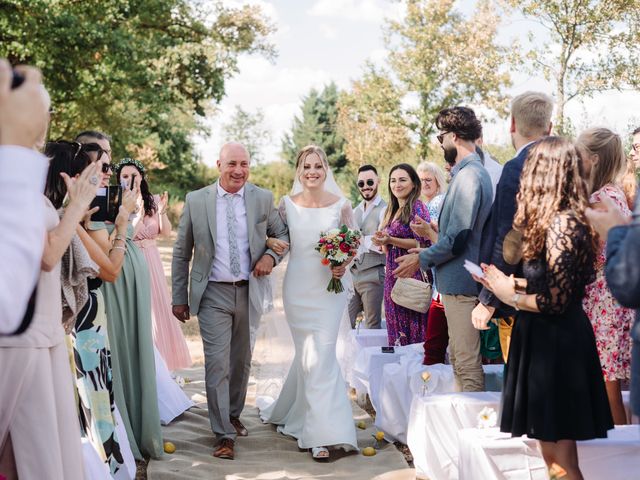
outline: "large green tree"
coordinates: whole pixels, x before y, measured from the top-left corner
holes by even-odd
[[[387,22],[386,42],[389,47],[389,61],[393,71],[407,91],[417,97],[417,105],[411,112],[413,118],[410,126],[418,138],[418,153],[421,158],[427,157],[432,144],[432,135],[434,131],[434,120],[439,110],[463,103],[478,103],[503,113],[506,106],[505,90],[510,84],[510,76],[506,70],[509,58],[508,48],[496,44],[496,36],[500,18],[490,0],[479,0],[472,16],[468,18],[455,9],[455,0],[406,0],[406,13],[402,19]]]
[[[233,115],[229,121],[223,127],[223,138],[225,142],[234,141],[242,143],[248,150],[251,160],[257,163],[261,163],[264,159],[263,150],[266,144],[271,138],[271,132],[264,126],[264,114],[262,110],[258,109],[253,113],[244,110],[240,105],[236,105]]]
[[[151,176],[156,185],[181,193],[198,185],[200,168],[194,154],[191,137],[203,128],[200,122],[213,102],[218,102],[224,95],[226,80],[237,71],[237,58],[242,53],[255,53],[273,56],[274,50],[267,40],[273,29],[258,7],[248,6],[238,8],[226,7],[224,3],[184,0],[0,0],[0,56],[9,58],[11,62],[34,64],[42,69],[55,111],[51,127],[51,137],[71,137],[81,130],[91,128],[105,131],[113,135],[114,156],[135,155],[152,167]]]
[[[285,160],[293,164],[300,149],[309,144],[314,144],[323,148],[327,155],[329,163],[336,173],[345,167],[347,160],[344,149],[345,141],[337,128],[339,90],[333,81],[319,92],[314,88],[302,100],[301,115],[295,117],[290,132],[285,134],[282,143],[282,155]]]
[[[640,0],[505,0],[509,4],[519,10],[523,15],[540,24],[548,31],[550,40],[541,43],[527,53],[531,69],[535,73],[542,71],[547,79],[553,82],[555,89],[556,110],[555,125],[559,133],[569,133],[570,129],[565,120],[565,105],[575,98],[588,97],[597,92],[612,90],[637,89],[640,85]]]
[[[353,81],[350,91],[344,93],[340,96],[338,121],[339,131],[346,140],[345,151],[349,160],[350,170],[355,171],[363,164],[372,164],[381,169],[386,170],[396,163],[403,161],[413,161],[415,156],[401,107],[403,92],[392,81],[387,73],[375,67],[371,64],[367,64],[362,78]]]

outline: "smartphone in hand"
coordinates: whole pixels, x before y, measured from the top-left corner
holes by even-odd
[[[114,222],[119,210],[122,200],[122,188],[119,186],[109,186],[98,189],[96,196],[92,202],[90,208],[99,207],[98,211],[92,214],[91,221],[96,222]]]
[[[475,275],[479,278],[484,278],[485,276],[484,272],[481,267],[474,263],[468,260],[465,260],[463,267],[471,274]]]

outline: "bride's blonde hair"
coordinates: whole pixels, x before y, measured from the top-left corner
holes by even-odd
[[[304,162],[307,156],[315,153],[321,160],[326,175],[328,175],[329,166],[328,161],[326,154],[322,148],[318,146],[314,145],[307,145],[300,150],[297,156],[296,161],[296,178],[299,180],[302,175],[304,167]]]

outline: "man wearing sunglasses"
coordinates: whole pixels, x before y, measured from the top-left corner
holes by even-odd
[[[354,288],[355,292],[349,303],[349,312],[352,328],[355,328],[357,316],[364,311],[364,328],[381,328],[381,319],[385,272],[385,256],[378,247],[372,244],[371,238],[378,229],[384,215],[387,204],[378,194],[379,179],[376,168],[371,165],[364,165],[359,168],[358,173],[357,187],[363,199],[354,211],[355,221],[363,236],[363,246],[365,251],[356,258],[351,267]]]
[[[104,133],[97,131],[88,130],[84,131],[77,135],[75,141],[83,145],[84,152],[87,152],[93,163],[97,161],[102,162],[102,170],[101,187],[105,187],[109,186],[111,176],[114,170],[111,160],[111,137]]]

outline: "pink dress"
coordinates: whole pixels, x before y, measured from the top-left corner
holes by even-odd
[[[633,310],[620,306],[613,296],[607,284],[604,271],[606,246],[603,242],[596,260],[596,280],[586,287],[586,292],[583,302],[583,308],[593,326],[595,335],[597,348],[605,381],[612,381],[630,378],[631,349],[632,344],[630,334],[630,329],[633,322],[634,314]],[[624,193],[619,187],[612,184],[608,184],[591,195],[590,203],[599,203],[604,195],[613,200],[625,215],[631,216]]]
[[[165,361],[169,370],[173,371],[190,367],[192,363],[188,347],[180,327],[179,322],[173,315],[171,309],[171,302],[159,251],[156,244],[156,239],[160,233],[159,214],[157,213],[152,216],[144,216],[142,225],[138,226],[134,241],[143,253],[148,265],[151,279],[151,291],[153,327],[153,340],[155,345]]]

